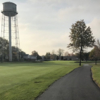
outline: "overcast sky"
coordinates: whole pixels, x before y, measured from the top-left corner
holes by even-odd
[[[84,19],[85,22],[87,26],[90,26],[93,33],[93,35],[96,39],[100,39],[100,0],[9,0],[12,2],[16,4],[17,4],[18,18],[19,31],[20,41],[20,48],[24,51],[29,54],[31,54],[32,51],[35,50],[41,55],[43,55],[47,52],[52,52],[52,50],[58,51],[57,50],[60,48],[65,50],[63,51],[67,51],[71,52],[72,51],[67,48],[67,45],[70,43],[69,36],[71,25],[77,21],[80,20]],[[2,3],[7,1],[3,0],[0,0],[0,12],[2,9]],[[0,23],[1,21],[1,15],[3,14],[0,14]],[[1,28],[1,24],[0,26]]]

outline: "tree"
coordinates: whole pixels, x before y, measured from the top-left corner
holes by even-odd
[[[50,59],[55,60],[56,60],[57,56],[58,55],[56,55],[54,50],[52,50],[50,57]]]
[[[94,47],[91,51],[89,55],[90,59],[95,60],[95,64],[97,64],[97,60],[100,59],[100,43],[98,39],[95,43]]]
[[[95,48],[93,48],[90,52],[89,57],[91,60],[95,60]]]
[[[50,60],[50,56],[51,56],[50,52],[47,52],[45,56],[46,60]]]
[[[4,39],[5,38],[0,37],[0,59],[3,60],[7,60],[8,62],[9,56],[9,44],[8,40]],[[12,47],[12,55],[13,61],[17,60],[17,62],[20,58],[21,52],[22,52],[24,51],[21,51],[21,49],[17,47],[13,46]],[[24,53],[25,53],[26,52],[24,52]]]
[[[78,21],[74,24],[72,24],[72,26],[70,30],[71,30],[69,37],[70,37],[71,42],[68,46],[68,48],[72,48],[74,52],[78,51],[78,53],[80,49],[80,66],[81,64],[81,54],[86,47],[93,47],[94,45],[95,40],[93,36],[92,37],[92,32],[90,27],[86,27],[86,25],[84,21],[85,20],[80,20],[82,21]]]
[[[1,37],[0,38],[0,57],[1,61],[6,59],[4,58],[7,57],[8,57],[9,44],[8,40],[4,39]]]
[[[21,50],[20,53],[21,58],[22,58],[27,55],[24,51]]]
[[[89,55],[89,57],[91,60],[95,60],[95,64],[97,64],[97,61],[100,57],[98,54],[98,50],[96,46],[94,46],[94,47],[91,51]]]
[[[37,60],[41,60],[42,58],[38,53],[38,52],[34,50],[33,52],[32,50],[32,56],[36,56],[37,58]]]
[[[21,49],[17,48],[19,47],[12,46],[12,55],[13,61],[19,61],[21,57],[21,51],[22,53]]]
[[[70,54],[66,51],[64,54],[64,56],[68,56]]]
[[[83,52],[83,57],[86,61],[89,60],[89,53],[91,52],[85,52],[84,54]]]
[[[83,52],[81,55],[82,59],[80,60],[87,60],[85,61],[89,60],[89,56],[90,52]],[[80,53],[76,53],[75,55],[79,58],[80,58]]]
[[[32,50],[32,55],[35,56],[39,56],[38,52],[34,50],[33,52]]]
[[[58,52],[59,60],[61,60],[61,56],[63,55],[64,50],[62,49],[60,49],[56,52]]]

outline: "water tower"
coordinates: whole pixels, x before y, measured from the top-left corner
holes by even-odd
[[[19,34],[18,29],[18,22],[17,13],[18,15],[17,10],[17,5],[15,3],[9,2],[4,2],[3,5],[2,18],[1,33],[1,37],[4,37],[2,38],[7,39],[8,37],[9,45],[9,56],[8,54],[9,61],[12,61],[12,43],[14,47],[15,45],[16,49],[19,45],[19,37],[18,32]],[[13,42],[14,40],[14,44]]]

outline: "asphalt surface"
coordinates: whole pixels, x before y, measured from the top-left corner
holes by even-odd
[[[76,69],[67,75],[63,77],[51,85],[44,93],[39,96],[36,100],[100,100],[100,90],[97,86],[92,80],[91,67],[90,65],[85,64],[85,65]]]

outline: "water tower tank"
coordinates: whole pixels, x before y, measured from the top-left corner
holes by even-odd
[[[3,9],[2,13],[6,16],[16,16],[14,15],[18,14],[16,8],[17,10],[16,4],[15,4],[11,2],[6,2],[4,3],[3,4]]]

